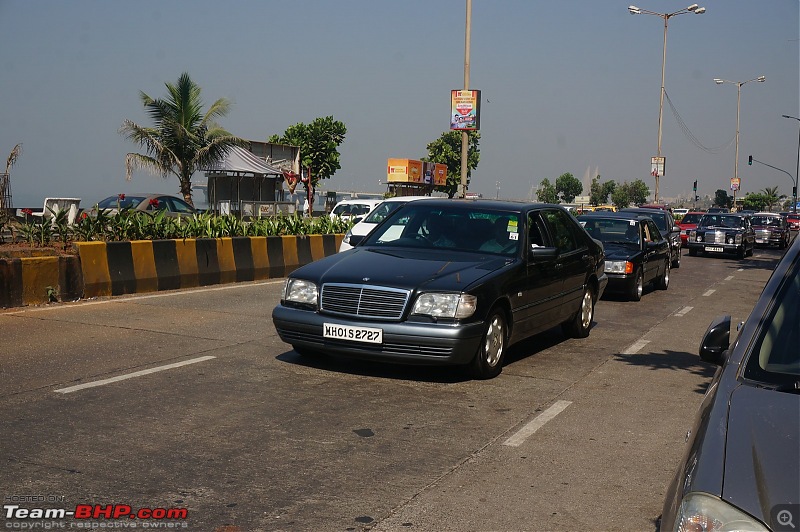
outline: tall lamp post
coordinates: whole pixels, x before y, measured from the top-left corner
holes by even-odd
[[[659,16],[664,20],[663,51],[661,74],[661,85],[659,109],[658,129],[657,156],[658,160],[662,160],[662,134],[663,106],[665,91],[665,73],[666,51],[668,22],[671,17],[687,13],[702,14],[706,11],[705,7],[698,7],[698,4],[693,4],[687,7],[671,13],[659,13],[645,10],[633,5],[629,6],[628,10],[630,14],[635,15],[643,14]],[[659,171],[654,171],[655,183],[655,192],[654,199],[657,204],[659,196]]]
[[[797,196],[798,180],[800,177],[800,133],[799,131],[798,142],[798,150],[796,171],[793,190],[793,212],[797,213]],[[794,119],[800,122],[800,118],[792,116],[786,115],[782,115],[783,118]]]
[[[766,78],[763,75],[746,81],[737,82],[716,78],[712,81],[719,85],[726,83],[729,83],[737,85],[737,112],[736,125],[735,148],[735,155],[734,178],[738,184],[739,183],[738,178],[739,133],[740,131],[740,103],[741,87],[745,84],[753,81],[764,82]],[[734,207],[735,208],[735,203],[736,189],[733,189]]]

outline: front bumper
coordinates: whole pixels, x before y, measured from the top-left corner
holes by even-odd
[[[636,279],[634,274],[623,274],[607,273],[608,281],[606,292],[611,293],[627,293],[631,291],[635,285]]]
[[[711,255],[716,254],[739,254],[745,250],[744,244],[711,243],[705,242],[696,242],[688,241],[688,247],[690,251],[694,250],[694,251],[706,253]]]
[[[305,348],[325,353],[372,360],[419,365],[459,365],[469,363],[476,354],[485,330],[483,322],[473,322],[462,324],[446,324],[411,322],[358,321],[337,316],[323,315],[317,312],[278,305],[272,315],[274,326],[282,341],[299,348]],[[323,323],[350,326],[365,326],[383,329],[383,343],[375,344],[327,338],[323,337]]]

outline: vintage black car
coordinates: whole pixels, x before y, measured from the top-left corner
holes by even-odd
[[[696,228],[690,232],[687,244],[690,256],[695,256],[699,253],[710,254],[734,254],[740,259],[752,254],[755,246],[755,234],[749,216],[733,213],[707,213],[700,219]]]
[[[800,324],[800,241],[795,241],[777,265],[748,318],[732,340],[730,333],[731,316],[722,316],[713,321],[701,342],[700,358],[718,367],[689,432],[685,453],[667,490],[660,525],[662,531],[697,530],[784,531],[800,526]]]
[[[680,268],[682,242],[680,234],[681,230],[675,221],[670,211],[665,209],[640,207],[641,208],[625,208],[619,212],[631,212],[651,217],[654,221],[660,232],[670,243],[671,265],[674,268]]]
[[[577,218],[592,238],[602,242],[605,249],[605,271],[609,278],[606,293],[617,292],[626,295],[630,300],[639,301],[642,296],[644,286],[652,282],[658,289],[665,290],[669,287],[671,262],[670,243],[662,235],[652,218],[632,212],[608,213],[586,213]]]
[[[556,205],[518,203],[498,201],[433,199],[408,203],[393,212],[352,249],[319,260],[297,269],[287,278],[279,305],[274,308],[272,318],[279,337],[301,355],[331,354],[407,364],[465,365],[475,378],[492,378],[500,373],[508,346],[559,324],[570,337],[588,337],[596,303],[607,285],[602,245],[592,239],[566,210]]]
[[[790,235],[790,229],[786,218],[777,213],[761,212],[751,216],[751,221],[755,234],[755,244],[761,246],[776,246],[780,249],[785,249],[791,240]]]

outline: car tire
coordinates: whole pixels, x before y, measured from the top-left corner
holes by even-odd
[[[681,262],[681,248],[679,247],[677,251],[677,258],[672,260],[671,267],[674,268],[680,268]]]
[[[666,260],[664,265],[665,269],[663,274],[656,279],[655,285],[657,289],[662,290],[667,290],[669,285],[670,277],[670,260]]]
[[[498,307],[489,312],[489,316],[485,323],[485,331],[478,350],[469,367],[471,375],[475,378],[483,380],[493,378],[500,374],[502,367],[508,335],[505,313]]]
[[[640,301],[643,293],[644,282],[642,269],[638,268],[636,271],[633,284],[629,291],[628,296],[629,300],[634,301]]]
[[[563,328],[566,335],[573,338],[585,338],[589,336],[590,329],[594,314],[594,308],[595,302],[594,293],[590,285],[585,285],[580,308],[570,320],[564,323]]]
[[[737,250],[736,254],[736,258],[740,260],[745,258],[747,255],[746,247],[744,245],[741,250]]]

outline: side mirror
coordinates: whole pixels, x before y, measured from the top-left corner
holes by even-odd
[[[675,232],[680,233],[681,231],[680,227],[677,225],[673,225],[672,230],[672,232]]]
[[[351,246],[355,247],[356,246],[365,238],[365,235],[353,235],[351,234],[349,242]]]
[[[699,351],[700,358],[705,361],[718,365],[722,365],[724,358],[724,352],[729,348],[730,342],[730,337],[731,315],[726,315],[715,318],[709,326],[702,339]]]
[[[363,220],[364,216],[360,216],[352,218],[353,225],[357,224],[358,223]]]
[[[553,247],[540,247],[531,245],[529,253],[529,260],[533,262],[541,262],[554,259],[558,256],[557,248]]]

